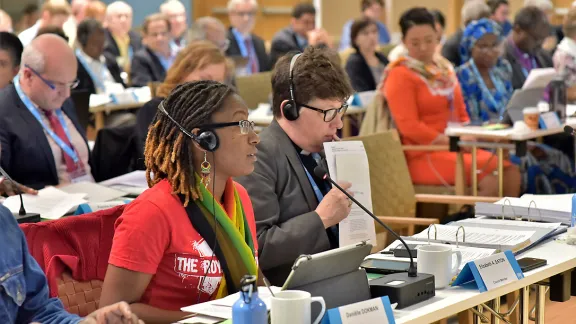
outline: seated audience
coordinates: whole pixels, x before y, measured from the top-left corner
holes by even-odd
[[[208,16],[196,19],[190,31],[189,36],[189,40],[190,42],[194,41],[205,40],[210,42],[217,46],[224,54],[228,49],[231,41],[227,37],[226,32],[226,28],[222,22],[218,19],[213,17]]]
[[[362,17],[371,19],[376,23],[379,37],[378,38],[378,45],[384,45],[390,43],[390,36],[386,25],[381,21],[385,5],[383,0],[362,0],[361,3]],[[351,19],[344,25],[341,36],[339,50],[342,51],[352,46],[351,27],[355,20]]]
[[[106,11],[107,7],[106,4],[100,1],[93,0],[89,2],[88,3],[85,10],[85,18],[88,19],[92,18],[98,21],[102,24],[106,23],[105,22],[106,16]]]
[[[119,65],[124,71],[128,71],[134,53],[143,48],[142,39],[139,33],[131,30],[133,13],[132,9],[125,1],[115,1],[107,6],[106,13],[106,21],[105,25],[107,29],[106,34],[106,39],[104,52],[106,56],[114,57]]]
[[[552,20],[555,14],[554,9],[554,5],[551,0],[524,0],[524,7],[534,6],[538,8],[544,12],[550,24],[550,32],[542,44],[542,48],[552,54],[553,54],[555,50],[557,45],[564,37],[562,30],[562,26],[552,25]]]
[[[445,18],[441,11],[437,10],[431,10],[431,12],[434,17],[435,21],[436,29],[438,33],[438,43],[436,51],[437,53],[441,53],[442,47],[446,41],[444,33],[445,27]],[[407,55],[407,49],[402,42],[393,48],[388,55],[388,59],[391,63],[396,60],[402,56]]]
[[[271,67],[263,39],[252,33],[255,23],[255,19],[258,9],[258,4],[256,0],[229,0],[228,5],[228,13],[231,26],[228,31],[228,37],[230,45],[225,54],[229,57],[242,57],[247,59],[247,65],[241,69],[236,69],[239,71],[238,75],[248,75],[260,72],[270,71]]]
[[[226,79],[226,59],[216,46],[206,41],[194,41],[178,54],[173,66],[168,70],[166,78],[163,83],[159,85],[156,91],[155,97],[138,110],[136,127],[138,140],[143,150],[149,128],[157,112],[158,106],[163,99],[178,85],[185,82],[205,80],[211,80],[223,83]]]
[[[25,236],[20,229],[12,213],[5,207],[0,205],[0,244],[3,250],[0,260],[0,272],[3,282],[3,287],[0,291],[0,300],[3,306],[0,310],[0,322],[5,323],[28,323],[32,322],[46,324],[91,324],[102,323],[143,324],[124,301],[96,310],[84,318],[68,313],[59,298],[50,298],[46,276],[39,265],[29,252]]]
[[[464,63],[455,70],[461,86],[468,114],[472,123],[479,124],[486,122],[498,123],[502,122],[506,114],[506,108],[513,91],[511,82],[512,78],[512,70],[510,64],[505,60],[501,58],[501,44],[504,39],[502,35],[500,26],[494,21],[487,18],[471,22],[464,30],[461,47],[461,56]]]
[[[490,19],[494,20],[495,22],[499,24],[502,29],[502,37],[508,36],[512,29],[512,25],[508,18],[510,13],[509,2],[508,0],[487,0],[487,3],[490,8],[491,14]]]
[[[356,52],[351,54],[346,63],[346,71],[351,81],[352,86],[356,92],[369,91],[375,90],[377,85],[380,81],[384,70],[388,62],[385,56],[377,50],[378,44],[378,29],[376,23],[372,20],[368,18],[361,18],[354,21],[351,29],[352,45]]]
[[[435,53],[437,35],[432,14],[426,8],[413,8],[404,13],[400,19],[403,41],[410,54],[390,64],[384,77],[382,91],[404,144],[411,145],[449,145],[449,138],[443,133],[449,123],[467,123],[469,119],[458,80],[450,63],[445,59]],[[435,151],[431,152],[410,152],[405,154],[412,180],[416,185],[443,185],[451,186],[455,184],[455,169],[457,153],[445,151]],[[497,167],[497,161],[489,151],[477,150],[478,170],[482,170],[478,177],[478,195],[483,196],[498,196],[498,178],[492,173]],[[504,168],[504,196],[519,197],[521,182],[521,177],[517,167],[505,161]],[[469,184],[471,179],[472,161],[471,153],[464,154],[465,179]],[[463,136],[462,141],[469,141],[474,139]]]
[[[491,14],[490,7],[486,4],[484,0],[470,0],[465,2],[461,10],[461,18],[463,23],[463,27],[459,28],[458,31],[447,39],[442,48],[442,55],[452,63],[454,67],[458,67],[463,63],[460,56],[460,46],[464,27],[474,20],[478,20],[482,18],[489,18]]]
[[[32,3],[25,6],[22,10],[20,18],[16,24],[15,32],[18,33],[31,27],[38,21],[40,17],[40,13],[38,5],[34,3]]]
[[[51,1],[46,1],[42,7],[40,19],[32,26],[20,33],[19,37],[24,47],[31,42],[37,35],[40,28],[50,26],[54,26],[62,28],[71,13],[70,7],[67,2]]]
[[[576,102],[576,8],[571,8],[565,18],[563,27],[565,36],[559,44],[553,58],[554,66],[560,76],[566,84],[567,90],[567,100],[570,102]]]
[[[12,33],[13,31],[12,19],[11,18],[5,11],[0,9],[0,32],[5,32]]]
[[[297,257],[303,254],[314,254],[338,247],[338,224],[349,215],[352,203],[343,193],[315,175],[314,168],[318,165],[323,148],[323,143],[335,140],[337,131],[343,127],[342,118],[347,108],[347,100],[353,92],[343,68],[331,58],[330,50],[314,47],[307,47],[303,54],[287,55],[281,58],[276,65],[272,77],[272,108],[275,120],[262,132],[262,141],[258,147],[257,160],[253,174],[237,179],[248,191],[254,205],[260,250],[259,264],[264,274],[273,285],[282,286],[288,275]],[[350,189],[350,183],[341,183],[343,189]]]
[[[27,186],[37,189],[52,185],[62,185],[79,181],[93,181],[89,161],[90,154],[84,131],[78,122],[72,101],[68,99],[70,92],[77,84],[77,63],[73,52],[64,39],[55,35],[46,34],[36,38],[23,50],[20,72],[13,84],[0,91],[0,164],[13,179]]]
[[[69,46],[74,47],[76,42],[77,28],[78,24],[85,19],[85,14],[86,8],[88,4],[91,0],[70,0],[71,14],[67,20],[62,27],[62,28],[69,39]]]
[[[325,30],[320,28],[316,28],[315,22],[316,16],[316,9],[312,4],[306,3],[300,3],[293,8],[290,26],[283,29],[276,33],[272,40],[270,58],[272,66],[276,63],[281,56],[293,51],[301,52],[309,46],[331,46],[331,38]]]
[[[160,13],[161,13],[168,17],[170,23],[171,31],[171,39],[172,37],[171,46],[173,51],[177,53],[186,47],[187,15],[186,10],[184,6],[180,0],[168,0],[160,5]]]
[[[154,14],[147,17],[144,22],[142,30],[144,37],[143,36],[144,47],[134,54],[131,65],[130,74],[130,78],[132,86],[139,87],[145,86],[150,82],[162,82],[166,75],[166,71],[170,68],[174,61],[176,55],[171,46],[170,24],[168,18],[161,14]]]
[[[189,314],[180,311],[181,307],[224,297],[239,291],[242,276],[258,274],[257,260],[258,247],[252,204],[246,190],[231,179],[253,172],[259,138],[254,131],[254,123],[247,120],[248,110],[245,103],[229,86],[213,81],[186,82],[176,87],[160,105],[147,139],[145,155],[146,173],[150,188],[128,205],[117,221],[107,270],[100,301],[102,307],[122,300],[130,303],[135,313],[146,322],[159,323],[174,323]]]
[[[124,83],[121,77],[121,70],[114,58],[106,57],[103,54],[105,38],[105,30],[99,21],[92,19],[86,19],[77,26],[77,41],[78,47],[75,52],[78,62],[78,74],[77,78],[79,82],[78,86],[75,90],[85,90],[92,94],[103,93],[109,93],[111,88],[118,88],[117,84],[121,84],[120,88],[125,87]]]
[[[542,47],[543,42],[549,34],[550,26],[545,13],[536,7],[524,7],[516,14],[511,35],[505,45],[505,57],[511,64],[513,73],[512,82],[513,89],[521,89],[530,71],[535,68],[546,68],[553,67],[553,63],[551,57]]]
[[[8,32],[0,32],[0,90],[12,83],[13,78],[17,75],[20,68],[21,57],[23,49],[23,47],[17,36]]]

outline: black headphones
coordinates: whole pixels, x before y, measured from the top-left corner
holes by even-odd
[[[216,133],[210,130],[200,130],[199,134],[195,135],[187,130],[169,115],[164,106],[164,100],[159,104],[158,109],[172,121],[184,134],[188,136],[192,139],[203,149],[209,152],[214,152],[219,146],[219,139]]]
[[[298,119],[299,115],[300,108],[297,104],[295,100],[294,92],[293,75],[293,69],[296,62],[301,53],[296,53],[292,58],[290,63],[289,72],[289,82],[290,100],[284,105],[283,110],[284,117],[288,120],[291,121]]]

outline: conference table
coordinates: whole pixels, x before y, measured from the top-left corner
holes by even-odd
[[[478,192],[477,161],[477,151],[479,148],[490,149],[494,149],[497,157],[498,164],[497,165],[499,196],[503,198],[504,168],[504,150],[515,150],[515,155],[519,157],[525,156],[527,152],[527,142],[547,136],[563,133],[563,127],[568,125],[576,128],[576,118],[568,118],[564,124],[557,128],[549,129],[528,130],[519,128],[512,128],[497,130],[493,130],[480,126],[450,126],[446,128],[445,133],[450,139],[450,151],[459,153],[460,158],[457,159],[457,167],[461,167],[458,163],[463,163],[461,156],[461,148],[470,148],[472,160],[472,178],[471,187],[473,196],[477,196]],[[477,141],[460,141],[462,136],[470,136],[476,138]],[[463,194],[464,187],[459,191],[457,187],[456,194]]]
[[[520,324],[529,323],[530,312],[529,297],[531,285],[536,285],[536,294],[535,323],[540,324],[544,323],[546,292],[551,285],[551,299],[557,299],[554,301],[565,301],[570,298],[570,287],[576,283],[571,283],[571,272],[576,266],[576,247],[557,241],[551,240],[524,253],[515,258],[529,257],[545,259],[549,262],[546,266],[524,273],[525,278],[480,294],[478,290],[459,287],[453,287],[436,290],[436,297],[400,310],[394,310],[395,321],[399,324],[415,324],[430,323],[442,320],[449,316],[473,309],[482,313],[485,309],[491,313],[491,323],[508,323],[490,311],[500,313],[500,297],[512,293],[520,291],[519,301],[517,306],[520,313]],[[466,321],[461,317],[458,323],[462,324]],[[572,288],[573,294],[576,294],[576,289]]]

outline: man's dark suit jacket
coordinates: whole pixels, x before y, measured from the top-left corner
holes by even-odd
[[[461,27],[458,31],[448,38],[442,48],[441,52],[443,57],[447,59],[456,67],[457,67],[464,63],[462,61],[461,63],[460,46],[463,36],[463,30]]]
[[[97,93],[96,91],[96,87],[89,73],[80,62],[78,59],[78,65],[77,78],[79,82],[78,86],[73,91],[85,90],[93,94]],[[117,63],[115,59],[105,54],[105,59],[106,65],[114,81],[121,84],[126,88],[123,80],[121,77],[121,70]]]
[[[130,68],[130,75],[131,85],[135,87],[147,86],[149,82],[160,82],[164,81],[167,72],[162,65],[158,57],[154,54],[152,50],[145,46],[144,48],[135,53]]]
[[[0,159],[0,164],[14,180],[24,185],[37,189],[52,185],[58,185],[59,181],[52,150],[44,131],[41,125],[21,101],[13,84],[0,91],[0,144],[1,148]],[[74,104],[69,98],[63,105],[62,110],[74,124],[81,135],[86,141],[85,131],[80,125],[76,116]]]
[[[113,58],[116,58],[120,56],[120,52],[119,48],[110,31],[106,29],[105,34],[105,41],[104,54]],[[131,48],[132,46],[133,53],[135,53],[139,50],[144,47],[142,43],[142,39],[141,35],[137,32],[133,31],[129,31],[130,43]]]
[[[253,205],[256,223],[259,249],[259,264],[265,275],[273,285],[282,286],[290,272],[291,268],[297,257],[303,254],[313,254],[329,250],[330,246],[329,237],[319,216],[315,211],[318,202],[303,165],[293,143],[275,119],[261,134],[261,142],[257,145],[258,151],[254,172],[247,176],[241,177],[236,180],[245,187],[249,194]]]
[[[271,69],[269,57],[266,51],[265,45],[263,40],[255,34],[251,34],[252,41],[256,55],[258,59],[259,68],[259,72],[263,72],[270,71]],[[232,28],[229,28],[227,36],[230,42],[230,45],[226,52],[226,56],[231,57],[238,57],[242,56],[239,45],[233,32],[232,33]]]
[[[270,60],[272,67],[273,67],[280,57],[290,52],[301,52],[305,49],[298,44],[295,31],[290,27],[286,27],[275,34],[272,40],[271,47]]]
[[[527,77],[524,75],[521,63],[517,60],[515,49],[513,45],[508,41],[506,43],[505,57],[511,65],[513,73],[512,78],[512,85],[514,89],[521,89]],[[548,68],[553,67],[553,61],[550,55],[543,49],[540,49],[536,52],[535,57],[539,68]]]
[[[358,92],[369,91],[376,90],[376,87],[380,80],[375,80],[371,70],[368,64],[363,56],[360,52],[356,52],[351,54],[348,59],[346,63],[346,71],[350,79],[353,89]],[[381,63],[385,65],[389,63],[386,57],[380,52],[375,52],[376,56]]]

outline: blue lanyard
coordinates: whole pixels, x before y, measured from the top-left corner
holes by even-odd
[[[131,45],[129,45],[128,48],[128,52],[129,60],[131,61],[133,57],[133,49]]]
[[[54,141],[66,154],[72,158],[75,164],[77,164],[79,160],[78,156],[73,148],[67,145],[61,138],[56,135],[52,129],[45,124],[38,110],[31,101],[28,97],[22,90],[20,86],[19,80],[19,76],[14,77],[14,85],[18,95],[26,107],[32,114],[41,125],[46,132]],[[69,133],[68,128],[65,121],[63,117],[62,110],[58,108],[55,112],[59,120],[70,143],[71,143],[71,137]]]
[[[502,115],[506,107],[504,106],[499,107],[494,97],[484,81],[478,70],[474,60],[471,60],[471,66],[480,86],[482,93],[482,98],[489,102],[493,111],[497,112]],[[497,92],[503,95],[505,92],[504,85],[497,78],[496,79],[492,70],[491,69],[489,73],[492,81],[495,87]]]
[[[78,59],[88,73],[95,84],[97,88],[99,88],[104,94],[106,91],[106,89],[104,85],[103,80],[105,80],[106,71],[107,67],[103,66],[100,74],[101,74],[101,78],[97,78],[87,62],[86,61],[83,56],[79,49],[76,49],[76,55]]]

